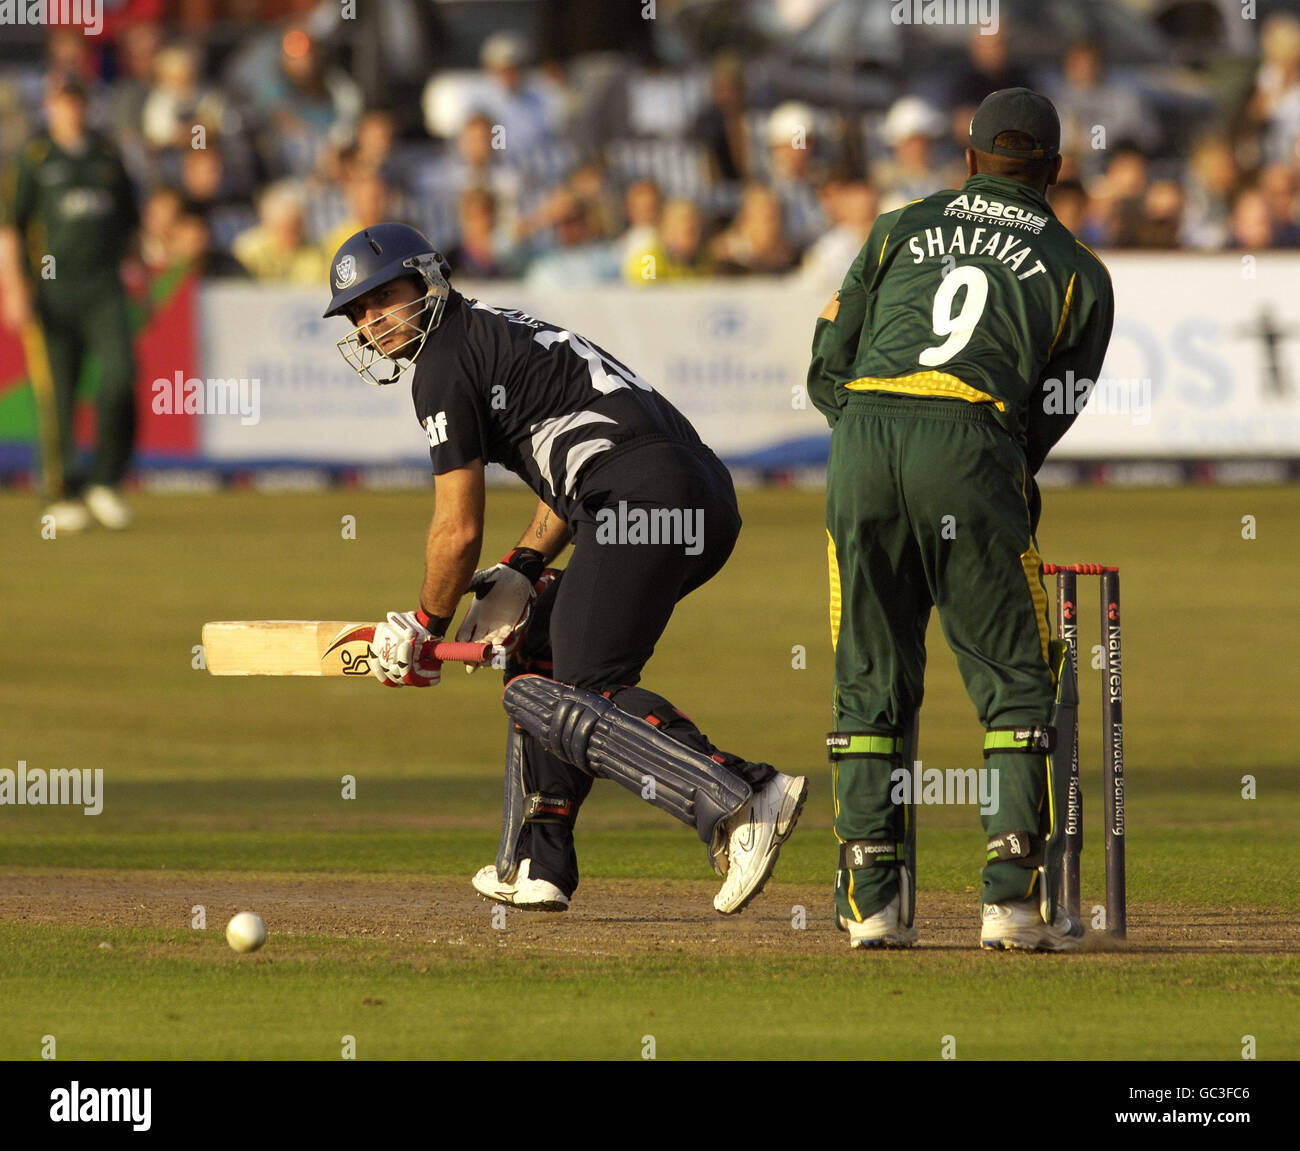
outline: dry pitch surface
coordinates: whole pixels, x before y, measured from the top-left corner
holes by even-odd
[[[725,954],[807,956],[847,947],[847,939],[826,915],[827,891],[822,887],[773,881],[743,914],[723,918],[709,906],[718,885],[710,881],[585,880],[571,910],[556,915],[506,909],[504,928],[492,927],[493,905],[477,897],[466,882],[408,876],[379,877],[203,875],[129,871],[21,871],[0,874],[0,921],[85,927],[175,929],[195,903],[202,904],[218,927],[238,910],[255,907],[274,930],[275,950],[293,947],[296,937],[370,937],[403,942],[412,954],[439,945],[490,951],[505,945],[549,954],[583,956],[669,952],[705,956]],[[1104,932],[1091,932],[1082,951],[1139,954],[1285,954],[1300,951],[1300,925],[1292,912],[1227,910],[1141,903],[1130,905],[1128,940],[1118,941]],[[974,896],[922,892],[918,899],[919,941],[914,950],[967,951],[979,948],[978,901]]]

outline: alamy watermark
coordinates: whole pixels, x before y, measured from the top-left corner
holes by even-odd
[[[1116,378],[1100,377],[1095,381],[1076,376],[1072,370],[1067,370],[1064,379],[1052,378],[1043,381],[1043,411],[1049,415],[1120,415],[1129,417],[1133,425],[1144,425],[1150,423],[1152,381],[1148,378]]]
[[[172,379],[157,378],[151,385],[152,396],[151,407],[153,413],[159,415],[239,415],[241,424],[250,425],[260,423],[260,379],[231,378],[187,379],[182,371],[176,371]]]
[[[0,0],[0,25],[20,25],[80,28],[86,36],[100,35],[103,27],[103,0]]]
[[[0,805],[53,805],[82,806],[85,815],[99,815],[103,808],[103,769],[55,769],[48,771],[41,769],[28,769],[25,761],[18,761],[16,769],[0,769]]]
[[[920,760],[914,762],[913,768],[901,767],[894,769],[890,775],[891,784],[890,801],[896,805],[962,805],[978,803],[982,815],[996,815],[999,810],[1000,783],[997,769],[982,768],[948,769],[924,769]]]
[[[659,507],[629,507],[626,500],[620,500],[616,508],[602,508],[597,513],[596,543],[605,545],[618,544],[669,545],[682,547],[687,555],[700,555],[703,549],[703,509],[690,509]]]
[[[69,1086],[54,1089],[50,1094],[49,1119],[54,1122],[129,1123],[134,1131],[148,1131],[151,1127],[151,1088],[115,1088],[82,1086],[78,1080],[72,1080]]]
[[[891,5],[890,16],[891,22],[897,25],[968,25],[977,26],[981,35],[997,35],[1000,26],[999,11],[999,0],[897,0]]]

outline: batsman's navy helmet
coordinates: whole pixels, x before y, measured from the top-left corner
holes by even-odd
[[[450,271],[449,265],[428,239],[416,229],[400,223],[382,223],[362,230],[345,241],[334,255],[330,267],[332,298],[324,316],[328,318],[344,313],[348,305],[373,289],[393,280],[411,276],[423,277],[428,286],[434,286],[428,273],[435,272],[445,287]]]
[[[449,264],[422,233],[404,224],[382,223],[356,233],[339,248],[331,262],[330,273],[333,296],[324,317],[346,314],[355,326],[337,345],[346,362],[368,383],[376,385],[392,384],[415,362],[430,332],[437,328],[450,295]],[[349,315],[352,305],[374,289],[407,277],[416,280],[422,290],[416,299],[392,307],[363,325],[360,316]]]

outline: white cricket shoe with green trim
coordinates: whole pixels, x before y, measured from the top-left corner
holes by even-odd
[[[1084,936],[1084,925],[1069,915],[1064,906],[1058,905],[1055,921],[1050,926],[1044,923],[1040,914],[1038,899],[1025,899],[984,905],[982,915],[981,947],[986,949],[1061,952],[1076,949]]]
[[[901,892],[883,908],[860,922],[837,915],[837,927],[849,934],[851,949],[888,948],[908,948],[917,941],[918,931],[915,925],[905,926],[901,923]]]

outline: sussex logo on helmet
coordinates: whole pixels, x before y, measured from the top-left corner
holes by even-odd
[[[356,261],[352,255],[346,255],[335,265],[335,287],[340,290],[346,288],[352,284],[356,277]]]

